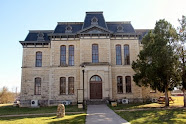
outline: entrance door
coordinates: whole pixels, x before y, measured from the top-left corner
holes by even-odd
[[[102,99],[102,81],[100,77],[98,76],[93,76],[90,80],[90,99]]]

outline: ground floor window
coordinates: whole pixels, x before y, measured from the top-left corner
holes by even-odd
[[[34,94],[37,95],[41,95],[41,78],[37,77],[36,79],[35,77],[35,85]]]
[[[74,77],[69,77],[68,80],[68,94],[74,94]]]
[[[130,76],[126,76],[125,78],[126,86],[126,93],[131,93],[132,92],[131,87],[131,77]]]
[[[118,76],[117,79],[117,92],[118,94],[123,93],[123,81],[122,76]]]
[[[65,77],[61,77],[60,80],[60,94],[66,94],[66,78]]]

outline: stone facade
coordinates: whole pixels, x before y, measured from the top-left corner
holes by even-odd
[[[75,104],[77,100],[78,89],[83,89],[83,75],[82,70],[85,70],[84,77],[84,96],[85,100],[91,100],[90,95],[90,80],[92,76],[96,75],[101,78],[102,92],[102,100],[107,99],[118,99],[127,98],[131,100],[134,99],[143,99],[149,97],[158,97],[163,94],[157,93],[150,93],[150,88],[144,88],[138,87],[132,79],[134,72],[131,66],[132,61],[136,60],[138,55],[141,48],[141,45],[139,37],[141,34],[136,32],[132,27],[134,31],[129,33],[124,31],[123,34],[121,31],[113,33],[111,28],[109,28],[109,23],[105,22],[106,28],[100,24],[101,20],[100,15],[102,16],[102,12],[87,12],[86,15],[85,22],[83,23],[59,23],[54,31],[44,31],[40,30],[34,31],[30,31],[25,41],[20,41],[23,46],[22,78],[21,87],[21,106],[31,106],[31,100],[38,100],[39,105],[43,106],[54,105],[61,103],[63,101],[68,100]],[[60,48],[62,45],[66,45],[66,60],[67,66],[60,66]],[[98,44],[98,51],[99,63],[93,63],[92,61],[92,44]],[[130,65],[124,65],[124,45],[129,45]],[[122,65],[116,65],[116,45],[121,45],[121,51]],[[35,96],[35,78],[41,77],[41,94]],[[74,46],[74,65],[70,66],[68,62],[69,58],[69,48],[70,44]],[[60,77],[66,77],[66,93],[61,95],[60,92]],[[74,80],[74,94],[68,94],[68,78],[73,76]],[[117,76],[122,76],[123,82],[123,93],[117,93]],[[42,67],[36,67],[36,52],[42,52]],[[125,79],[126,75],[131,77],[131,93],[126,93],[126,83]],[[86,23],[89,24],[86,20],[90,16],[98,18],[98,23],[92,23],[84,29],[83,26],[86,26]],[[63,29],[63,25],[67,26],[71,25],[72,29],[72,34],[68,32],[66,33],[62,31],[67,29]],[[125,30],[125,25],[131,25],[130,22],[121,22],[121,24],[117,22],[113,23],[117,26],[122,24]],[[40,41],[41,37],[37,39],[39,33],[43,32],[44,37],[44,41]],[[80,30],[74,33],[75,27],[74,25],[82,26]],[[30,35],[35,35],[36,39],[31,39]],[[61,28],[61,32],[56,32],[60,26]],[[132,30],[127,28],[126,28],[126,30]]]

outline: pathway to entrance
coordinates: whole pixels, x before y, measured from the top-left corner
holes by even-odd
[[[102,105],[89,105],[88,104],[87,109],[86,124],[131,124],[125,120],[118,115],[106,105],[104,104]]]

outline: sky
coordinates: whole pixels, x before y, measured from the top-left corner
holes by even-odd
[[[20,91],[21,83],[22,50],[22,47],[19,41],[24,41],[30,29],[31,30],[54,30],[58,22],[83,22],[85,17],[85,12],[90,11],[103,11],[104,17],[106,21],[131,21],[131,23],[135,29],[153,29],[157,20],[161,19],[165,19],[169,22],[176,28],[179,24],[177,20],[183,16],[181,15],[186,15],[186,0],[0,0],[0,64],[0,89],[4,86],[8,87],[10,91],[16,92],[16,86],[19,92]]]

